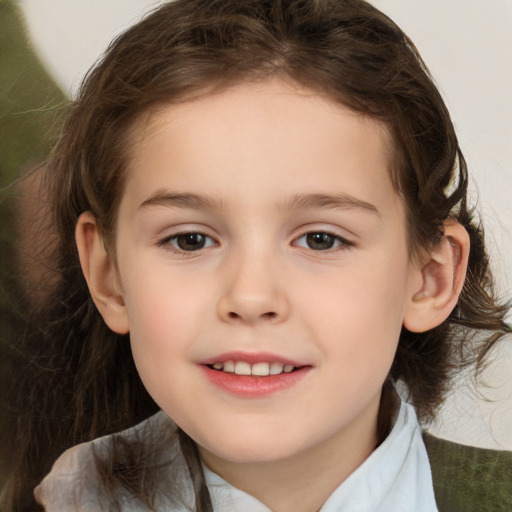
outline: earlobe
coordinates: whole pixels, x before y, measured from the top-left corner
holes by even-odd
[[[438,326],[449,316],[456,304],[464,283],[467,267],[470,246],[468,233],[462,225],[456,221],[451,219],[444,222],[444,235],[430,252],[427,258],[417,270],[421,275],[421,285],[415,289],[411,290],[410,296],[404,316],[404,327],[413,332],[424,332]]]
[[[75,235],[81,266],[93,300],[100,313],[109,327],[115,332],[125,335],[129,330],[129,323],[116,266],[107,253],[102,242],[95,217],[91,212],[84,212],[79,218],[76,225]]]

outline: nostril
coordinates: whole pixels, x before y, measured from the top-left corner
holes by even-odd
[[[261,314],[260,318],[268,319],[269,320],[273,320],[278,317],[277,313],[273,312],[269,312]],[[228,313],[228,317],[233,320],[237,320],[243,317],[239,314],[235,312],[232,311]]]

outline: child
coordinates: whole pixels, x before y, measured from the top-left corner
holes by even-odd
[[[480,227],[474,223],[466,201],[467,170],[446,108],[412,43],[387,17],[362,0],[177,0],[160,8],[117,39],[85,81],[48,167],[61,276],[42,316],[46,321],[25,343],[33,358],[29,378],[39,386],[39,393],[23,391],[27,413],[9,492],[19,510],[36,507],[25,492],[48,472],[54,459],[73,444],[86,442],[64,452],[35,491],[35,500],[47,510],[348,511],[454,511],[448,481],[434,491],[429,460],[416,415],[424,422],[433,418],[448,388],[453,371],[472,362],[483,363],[486,354],[508,328],[503,320],[508,308],[495,300]]]

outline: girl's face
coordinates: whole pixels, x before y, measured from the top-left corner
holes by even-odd
[[[197,442],[209,461],[273,461],[332,450],[341,445],[368,455],[375,445],[375,426],[382,385],[390,369],[409,301],[421,285],[421,273],[409,259],[403,203],[391,185],[389,140],[384,126],[310,91],[274,80],[265,83],[240,85],[189,102],[163,107],[138,125],[133,136],[126,189],[120,206],[116,246],[119,280],[135,362],[146,387],[160,407]]]

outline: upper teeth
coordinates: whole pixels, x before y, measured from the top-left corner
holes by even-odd
[[[289,364],[283,364],[276,362],[269,363],[267,362],[262,362],[250,365],[250,363],[243,361],[234,361],[230,360],[223,362],[218,362],[213,365],[214,369],[223,371],[229,373],[234,373],[238,375],[245,375],[262,376],[275,375],[292,372],[295,367]]]

